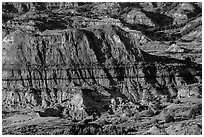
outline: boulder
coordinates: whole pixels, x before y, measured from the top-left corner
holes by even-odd
[[[184,49],[180,47],[176,44],[173,44],[165,51],[169,52],[180,53],[184,53],[186,51]]]
[[[192,117],[194,120],[197,115],[201,115],[202,113],[202,103],[199,102],[197,103],[191,108],[186,116],[187,119],[191,119]]]
[[[155,125],[153,126],[142,135],[168,135],[166,131],[164,130],[166,129],[163,129]]]
[[[164,115],[165,121],[166,123],[175,122],[174,113],[172,111],[168,110],[167,110]]]

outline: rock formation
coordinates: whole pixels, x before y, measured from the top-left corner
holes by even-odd
[[[120,3],[91,3],[93,4],[82,3],[3,3],[3,26],[4,32],[2,48],[2,65],[3,63],[2,84],[4,89],[3,94],[3,103],[7,104],[24,106],[28,104],[32,107],[40,106],[43,108],[49,108],[60,104],[63,108],[62,112],[64,116],[68,116],[77,121],[91,115],[97,116],[106,111],[106,107],[111,104],[111,99],[115,99],[119,97],[123,100],[128,100],[135,103],[142,103],[150,107],[147,113],[151,111],[151,115],[158,113],[156,106],[149,104],[154,100],[161,99],[165,96],[170,100],[178,94],[179,87],[187,85],[201,82],[201,65],[192,62],[159,56],[150,55],[139,48],[140,40],[153,38],[145,33],[150,32],[155,34],[168,22],[168,27],[173,24],[173,17],[168,16],[170,11],[162,11],[162,9],[156,9],[161,13],[154,13],[154,4],[146,4],[142,3],[136,4],[137,8],[133,7],[129,7]],[[181,33],[186,36],[190,31],[185,29],[189,22],[186,23]],[[48,109],[49,113],[56,109]],[[165,15],[161,16],[162,12],[167,12]],[[16,17],[15,16],[19,11],[20,15]],[[162,18],[163,22],[157,21]],[[134,27],[136,30],[129,30]],[[197,10],[196,13],[201,13]],[[198,22],[197,26],[201,25]]]

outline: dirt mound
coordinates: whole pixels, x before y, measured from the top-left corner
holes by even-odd
[[[40,106],[41,104],[41,95],[40,91],[33,88],[27,88],[21,87],[23,88],[14,88],[16,89],[12,88],[13,89],[9,88],[9,89],[7,88],[3,89],[3,95],[2,93],[3,100],[3,104],[7,106],[14,107],[31,107],[31,108],[36,106]]]
[[[79,121],[82,120],[88,116],[92,116],[96,117],[101,115],[101,113],[107,111],[104,106],[106,106],[110,104],[110,100],[102,100],[101,98],[105,98],[105,94],[101,93],[104,91],[96,91],[95,89],[83,88],[75,86],[70,84],[70,85],[60,89],[60,88],[57,89],[58,93],[56,96],[53,96],[50,89],[47,88],[43,89],[37,90],[33,88],[27,88],[8,90],[10,89],[4,89],[2,94],[3,100],[3,108],[7,108],[10,110],[15,110],[24,108],[25,109],[29,109],[42,108],[42,110],[36,110],[40,117],[64,117],[69,118],[73,120]],[[106,96],[106,98],[110,98],[110,94],[109,96]],[[55,100],[56,102],[53,101]]]

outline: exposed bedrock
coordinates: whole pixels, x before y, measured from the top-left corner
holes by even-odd
[[[38,89],[47,88],[51,90],[55,88],[61,89],[72,82],[74,86],[83,87],[84,85],[100,87],[107,91],[107,97],[110,98],[122,95],[135,102],[142,100],[144,92],[149,89],[151,89],[153,95],[162,96],[173,96],[177,93],[177,89],[183,85],[197,83],[201,82],[201,66],[191,62],[150,55],[141,50],[137,45],[137,40],[129,33],[116,26],[110,25],[103,25],[82,29],[71,29],[56,31],[46,31],[38,35],[32,35],[22,31],[18,30],[10,34],[3,39],[3,51],[2,55],[3,67],[3,88],[16,89],[23,87],[31,87]],[[97,94],[101,90],[96,90]]]
[[[67,8],[75,6],[78,6],[78,3],[72,3],[74,2],[67,3],[63,2],[59,3],[55,2],[51,3],[35,2],[6,2],[8,3],[3,3],[3,11],[10,12],[21,12],[19,13],[26,12],[32,10],[39,10],[39,11],[47,9],[56,9]]]

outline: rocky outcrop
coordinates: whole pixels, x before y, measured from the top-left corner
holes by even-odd
[[[48,88],[52,89],[55,86],[65,85],[74,80],[77,84],[81,85],[84,83],[96,83],[110,89],[111,86],[121,85],[122,93],[136,101],[137,96],[142,92],[142,87],[145,88],[148,82],[153,88],[169,87],[169,85],[179,86],[182,77],[183,83],[191,83],[198,82],[200,79],[194,76],[201,71],[199,67],[194,64],[166,58],[153,56],[146,53],[137,47],[137,41],[127,32],[116,26],[110,25],[102,25],[83,29],[72,29],[60,31],[46,31],[39,35],[32,35],[20,30],[18,30],[5,37],[3,41],[3,87],[22,86],[31,86],[37,88]],[[163,65],[153,63],[156,62],[162,62],[173,64],[178,63],[174,70]],[[176,69],[178,72],[178,76],[171,76]],[[188,76],[181,76],[186,73],[188,73]],[[188,77],[193,78],[190,82]],[[186,64],[189,68],[185,69]]]
[[[122,15],[123,21],[124,22],[131,24],[138,25],[140,25],[149,26],[147,27],[151,26],[151,27],[156,25],[154,24],[156,23],[153,23],[151,19],[147,17],[145,13],[138,9],[135,9],[131,10],[131,11],[127,13]]]
[[[2,47],[2,84],[3,130],[3,134],[102,134],[201,134],[200,124],[202,117],[202,103],[196,103],[202,101],[202,65],[191,62],[197,58],[190,58],[189,54],[198,52],[195,57],[200,57],[201,49],[192,50],[198,44],[184,48],[183,44],[170,46],[167,51],[167,41],[177,40],[184,41],[201,41],[202,27],[201,15],[202,7],[201,3],[139,2],[122,3],[86,2],[53,2],[49,3],[23,2],[7,2],[3,4],[2,19],[3,38]],[[191,132],[195,126],[199,128],[199,132]],[[161,46],[165,48],[159,49],[163,52],[157,51]],[[152,46],[154,51],[148,51]],[[147,53],[138,47],[144,48]],[[182,56],[186,53],[186,58]],[[20,114],[16,118],[15,114]]]
[[[102,112],[116,113],[125,119],[130,115],[134,115],[139,108],[134,107],[134,112],[130,113],[126,110],[122,111],[123,107],[120,106],[125,99],[134,103],[140,103],[149,109],[141,113],[141,115],[148,116],[156,115],[159,111],[155,104],[150,104],[156,100],[161,100],[165,97],[166,101],[170,101],[174,98],[180,95],[180,86],[201,82],[201,66],[192,62],[173,59],[165,57],[155,56],[148,54],[139,48],[139,44],[144,43],[149,39],[140,31],[124,27],[125,23],[136,24],[144,29],[153,28],[157,25],[161,26],[166,22],[159,23],[156,17],[154,21],[151,16],[155,15],[159,18],[160,13],[153,14],[153,9],[154,4],[147,4],[147,7],[152,7],[147,11],[143,9],[146,5],[141,3],[134,5],[138,8],[127,8],[126,5],[115,3],[96,3],[92,4],[82,3],[28,3],[28,6],[24,3],[8,3],[4,5],[4,12],[10,15],[3,19],[5,22],[3,28],[4,30],[2,54],[3,74],[2,72],[3,98],[3,103],[5,106],[34,108],[39,106],[45,109],[40,115],[45,116],[52,116],[69,117],[73,120],[78,121],[88,116],[98,117]],[[8,12],[10,6],[17,10]],[[58,109],[55,105],[59,105],[63,108]],[[122,100],[117,103],[118,96]],[[163,18],[172,20],[165,15]],[[18,11],[20,14],[15,16]],[[6,21],[11,18],[14,20]],[[186,34],[184,29],[182,32]],[[122,6],[126,7],[123,10]]]
[[[198,28],[198,31],[189,30],[188,33],[184,32],[178,33],[178,30],[173,30],[176,28],[181,28],[187,24],[188,22],[201,15],[202,11],[201,4],[197,3],[164,2],[156,3],[139,2],[121,3],[108,3],[100,2],[92,3],[80,2],[76,3],[72,2],[68,3],[55,3],[57,2],[49,3],[39,3],[33,2],[29,3],[23,2],[12,3],[11,1],[7,3],[3,3],[3,12],[2,16],[4,29],[13,29],[14,27],[27,28],[27,27],[32,30],[44,31],[47,29],[51,30],[55,29],[78,28],[84,28],[89,26],[109,23],[121,26],[127,26],[132,29],[141,31],[152,40],[161,40],[168,41],[180,39],[185,40],[192,40],[201,41],[201,34]],[[34,26],[29,24],[28,20],[32,20],[35,24]],[[168,30],[168,32],[156,32],[159,30]],[[26,20],[22,20],[22,16],[26,16]],[[193,39],[188,37],[193,34]],[[196,28],[202,26],[197,24]],[[12,22],[11,19],[15,19]],[[190,34],[187,37],[186,34]],[[183,35],[186,38],[182,38]]]
[[[60,9],[72,7],[78,6],[78,3],[68,2],[70,3],[66,2],[67,3],[63,2],[5,2],[7,3],[3,3],[3,10],[5,11],[10,9],[12,12],[16,12],[23,13],[33,10],[49,10]]]

